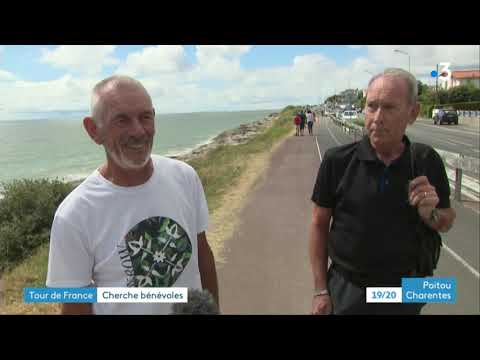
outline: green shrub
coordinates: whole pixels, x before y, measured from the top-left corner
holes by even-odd
[[[73,189],[73,185],[56,180],[43,179],[39,180],[22,179],[1,185],[5,188],[1,194],[5,197],[0,200],[0,274],[13,265],[17,264],[28,256],[40,245],[49,241],[50,229],[56,209],[66,196]]]
[[[438,105],[431,103],[422,103],[421,109],[420,116],[431,118],[432,114],[434,108],[452,108],[456,110],[468,110],[472,111],[476,110],[476,111],[480,110],[480,101],[470,101],[472,102],[449,103],[445,103]]]
[[[189,160],[189,164],[195,168],[202,182],[208,203],[210,213],[222,204],[222,196],[230,189],[235,186],[236,182],[247,166],[249,159],[258,153],[271,148],[273,144],[292,130],[292,120],[294,116],[301,108],[297,106],[289,106],[279,113],[279,118],[268,128],[264,132],[257,135],[243,144],[232,146],[226,145],[220,146],[208,152],[205,156],[199,157]]]
[[[475,101],[471,102],[467,102],[453,103],[441,105],[444,107],[451,107],[457,110],[469,110],[471,111],[476,110],[476,111],[480,110],[480,101]]]

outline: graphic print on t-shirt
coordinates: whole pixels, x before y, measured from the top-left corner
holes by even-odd
[[[127,287],[171,287],[182,273],[186,267],[192,255],[192,247],[190,239],[184,229],[177,223],[171,219],[163,217],[152,217],[142,221],[136,225],[126,234],[119,247],[119,253],[122,266],[127,276]]]

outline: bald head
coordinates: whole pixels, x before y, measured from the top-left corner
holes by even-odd
[[[97,126],[102,126],[103,120],[105,113],[105,107],[109,94],[119,89],[138,89],[142,90],[151,102],[151,98],[144,86],[137,80],[127,76],[118,75],[114,75],[103,80],[96,84],[92,91],[91,106],[91,111],[92,117]]]
[[[367,94],[374,82],[379,79],[386,77],[394,79],[399,79],[405,83],[406,91],[407,101],[409,105],[415,105],[418,99],[418,86],[417,81],[411,73],[399,68],[388,68],[381,73],[380,73],[372,77],[368,85]]]

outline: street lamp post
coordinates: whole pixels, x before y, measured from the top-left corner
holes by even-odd
[[[395,49],[392,51],[397,52],[408,56],[408,66],[409,72],[411,72],[410,67],[410,57],[409,53],[401,50]]]

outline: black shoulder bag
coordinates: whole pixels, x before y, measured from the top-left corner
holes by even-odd
[[[440,255],[442,244],[442,239],[438,232],[432,229],[421,220],[416,207],[412,209],[415,213],[416,238],[418,243],[417,260],[417,276],[432,276],[435,269],[436,269]],[[412,179],[425,173],[426,163],[425,158],[427,154],[427,148],[421,148],[421,144],[417,144],[411,143],[410,149],[411,153],[411,169]],[[420,172],[415,172],[416,168],[422,171]]]

